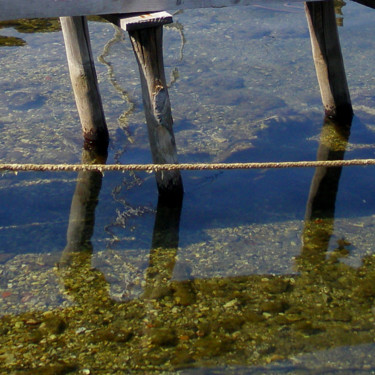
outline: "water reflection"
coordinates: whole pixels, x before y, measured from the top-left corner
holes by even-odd
[[[336,198],[342,167],[335,167],[331,168],[323,167],[317,167],[311,185],[305,215],[305,222],[303,234],[303,245],[301,258],[305,259],[309,259],[313,262],[320,260],[324,261],[334,226],[334,219]],[[343,119],[339,122],[326,117],[323,124],[319,146],[317,154],[317,160],[343,160],[350,133],[352,118]]]
[[[138,370],[146,371],[173,371],[185,368],[223,368],[230,365],[253,366],[275,366],[300,353],[311,353],[320,350],[374,342],[375,333],[373,307],[375,295],[375,258],[367,255],[360,267],[354,269],[340,260],[349,252],[349,245],[344,239],[340,240],[335,250],[327,255],[328,243],[333,230],[336,195],[342,168],[321,168],[317,169],[313,179],[307,204],[301,256],[297,260],[298,274],[277,276],[269,274],[221,278],[191,279],[188,267],[175,270],[178,249],[180,216],[182,208],[182,199],[171,203],[159,197],[153,232],[149,262],[142,285],[143,293],[139,298],[126,301],[114,301],[109,292],[110,285],[101,271],[92,267],[91,261],[93,249],[91,241],[94,226],[95,214],[103,177],[99,172],[80,172],[72,201],[67,234],[67,244],[62,254],[57,272],[67,293],[74,303],[70,306],[45,312],[39,311],[1,317],[0,330],[2,369],[9,371],[20,370],[22,374],[34,373],[47,374],[77,371],[92,373]],[[351,119],[343,124],[325,118],[317,158],[323,160],[343,158],[350,131]],[[83,162],[106,162],[106,153],[102,150],[84,149]],[[319,363],[309,364],[319,368]]]
[[[70,252],[87,251],[92,252],[92,248],[91,239],[93,232],[95,217],[95,210],[101,188],[103,176],[101,172],[95,171],[81,171],[78,175],[76,188],[73,196],[69,219],[69,224],[67,234],[67,245],[63,253],[66,257]],[[82,164],[105,164],[107,156],[107,150],[94,147],[90,144],[86,143],[82,155]]]
[[[78,173],[77,182],[71,205],[67,235],[67,243],[60,260],[59,265],[59,273],[63,281],[65,288],[75,301],[81,304],[92,303],[96,296],[101,296],[101,291],[106,290],[107,284],[101,273],[91,268],[91,261],[93,249],[91,241],[94,229],[95,217],[95,210],[98,203],[99,195],[101,189],[103,176],[101,172],[95,171],[82,171]],[[107,157],[107,146],[92,144],[85,142],[84,149],[82,155],[82,163],[87,164],[105,164]],[[87,275],[96,283],[87,283]]]
[[[181,196],[172,202],[164,197],[159,195],[153,233],[149,264],[146,274],[146,283],[144,295],[145,298],[154,298],[159,297],[170,292],[169,288],[169,284],[172,278],[175,266],[177,253],[179,242],[179,228],[183,197]]]

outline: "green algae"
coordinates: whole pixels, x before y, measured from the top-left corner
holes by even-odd
[[[61,29],[58,19],[19,19],[21,20],[9,21],[0,21],[0,29],[5,28],[13,28],[20,33],[48,32],[53,32],[60,31]],[[27,44],[23,39],[14,37],[8,37],[0,35],[0,46],[23,46]]]
[[[15,37],[4,36],[0,35],[0,46],[4,46],[8,47],[13,46],[19,47],[17,46],[24,46],[26,43],[23,39]]]
[[[51,18],[47,19],[42,18],[38,19],[22,19],[11,21],[0,21],[0,28],[7,28],[11,27],[21,33],[30,33],[39,32],[39,33],[60,31],[61,29],[59,21],[57,18]]]
[[[0,29],[5,28],[13,28],[20,33],[45,33],[56,32],[61,31],[60,23],[58,18],[41,18],[39,19],[21,19],[9,21],[0,21]],[[0,35],[0,46],[22,46],[26,44],[26,43],[23,39],[14,37],[8,37]],[[91,21],[100,22],[108,22],[99,16],[92,16],[87,18]]]
[[[25,371],[49,369],[55,365],[57,352],[59,360],[77,369],[89,369],[93,372],[102,369],[125,370],[123,369],[174,371],[181,368],[203,366],[218,366],[226,364],[254,366],[263,365],[299,354],[337,347],[343,345],[355,345],[375,342],[375,320],[372,309],[375,298],[374,286],[375,276],[375,256],[365,258],[363,265],[357,269],[338,262],[322,261],[312,265],[308,262],[302,266],[300,275],[290,276],[255,275],[242,277],[201,279],[180,282],[164,280],[164,284],[175,293],[163,297],[139,299],[123,302],[110,301],[101,277],[96,277],[96,271],[85,267],[83,262],[79,272],[60,274],[78,305],[44,313],[38,312],[2,317],[0,321],[0,356],[3,360],[2,370],[12,371],[19,367]],[[90,289],[102,297],[92,298]],[[195,297],[184,297],[185,292]],[[184,300],[183,305],[177,296]]]

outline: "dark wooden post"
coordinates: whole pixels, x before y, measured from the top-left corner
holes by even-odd
[[[341,50],[335,16],[333,0],[326,0],[328,1],[305,2],[305,8],[311,40],[313,57],[321,93],[322,100],[325,110],[326,115],[332,117],[344,118],[352,115],[353,113]]]
[[[130,38],[138,64],[141,78],[143,101],[153,162],[157,164],[178,164],[177,153],[173,128],[173,120],[171,112],[171,106],[164,71],[162,35],[163,35],[163,24],[172,23],[172,16],[166,12],[159,12],[150,14],[142,14],[128,17],[124,16],[113,16],[107,18],[129,33]],[[183,186],[180,171],[160,171],[156,173],[156,177],[159,194],[171,197],[183,195]]]
[[[62,17],[60,18],[65,44],[71,80],[77,107],[81,122],[84,136],[86,141],[96,143],[108,144],[108,132],[98,85],[95,67],[92,54],[88,29],[86,17]]]

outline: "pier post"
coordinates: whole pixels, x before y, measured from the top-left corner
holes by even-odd
[[[313,57],[320,89],[322,100],[326,115],[332,118],[342,118],[351,117],[353,113],[345,71],[336,22],[333,0],[326,1],[306,2],[305,9],[310,35]]]
[[[65,45],[70,75],[73,90],[85,140],[92,143],[100,143],[106,145],[108,144],[108,132],[98,85],[95,67],[92,54],[87,22],[86,17],[80,16],[74,17],[61,17],[60,19]]]
[[[148,130],[149,139],[153,162],[157,164],[178,164],[177,153],[173,127],[173,121],[169,96],[164,70],[162,37],[163,33],[163,25],[172,22],[172,16],[166,12],[158,12],[156,13],[128,16],[115,15],[117,16],[105,17],[128,32],[138,64],[141,78],[143,103]],[[169,198],[178,197],[183,194],[183,186],[180,171],[162,171],[156,172],[156,178],[159,194]]]

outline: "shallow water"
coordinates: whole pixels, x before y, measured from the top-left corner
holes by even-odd
[[[1,370],[5,373],[121,373],[130,371],[180,373],[373,373],[375,276],[373,250],[375,217],[374,180],[373,167],[353,167],[328,171],[309,169],[183,172],[185,194],[180,206],[168,207],[159,202],[153,175],[142,173],[39,173],[2,173],[0,189],[0,260]],[[375,98],[373,22],[374,11],[354,3],[346,4],[340,36],[355,116],[352,122],[349,139],[330,122],[325,122],[311,55],[309,36],[302,5],[275,4],[270,6],[185,11],[174,16],[175,24],[164,28],[164,50],[180,162],[316,160],[318,148],[349,158],[374,158]],[[0,29],[1,35],[23,39],[24,47],[1,47],[0,118],[1,139],[0,162],[29,163],[79,163],[84,155],[79,122],[71,90],[61,33],[23,33],[11,27]],[[107,23],[93,21],[89,23],[97,69],[111,139],[107,163],[147,163],[150,159],[137,67],[128,39]],[[309,191],[321,172],[326,173],[328,183],[322,183],[314,201]]]

